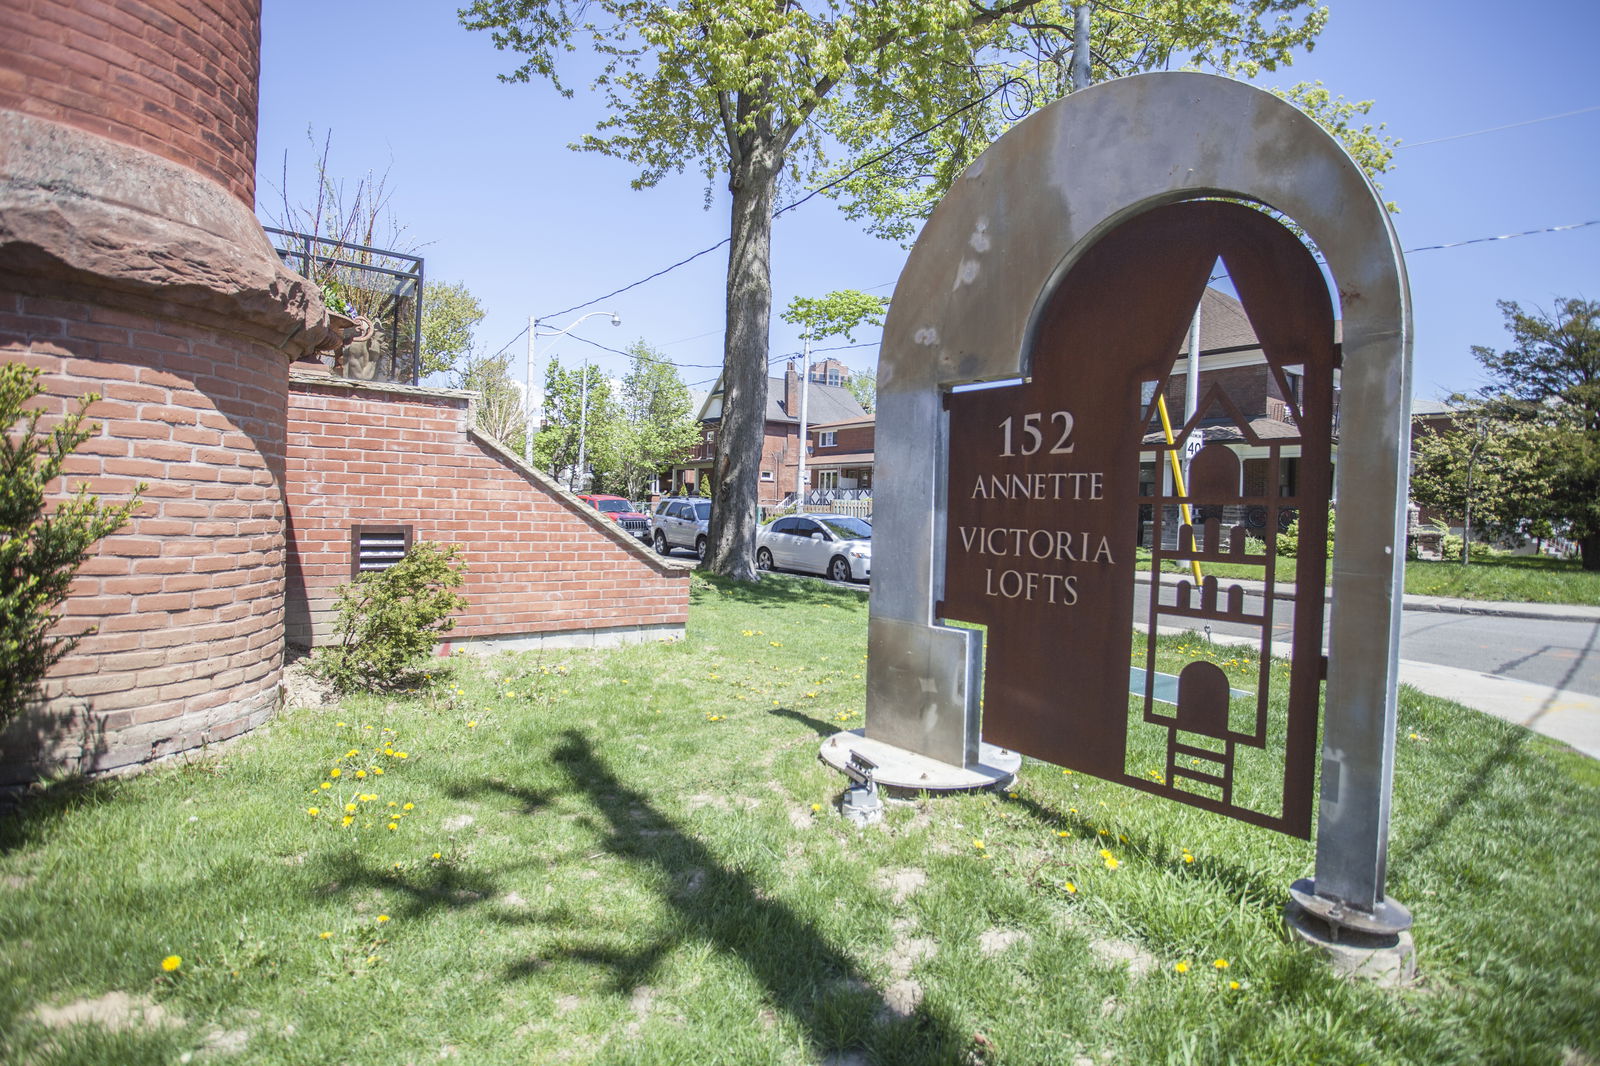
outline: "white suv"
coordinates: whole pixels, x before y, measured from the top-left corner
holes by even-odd
[[[705,555],[711,510],[711,501],[702,498],[668,497],[660,500],[650,518],[651,540],[658,554],[667,555],[675,548],[691,549],[698,559]]]

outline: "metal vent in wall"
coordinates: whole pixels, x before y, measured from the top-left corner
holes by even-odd
[[[399,562],[412,545],[413,531],[411,526],[353,526],[352,531],[352,579],[361,574],[385,570]]]

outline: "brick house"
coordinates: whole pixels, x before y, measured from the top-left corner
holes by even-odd
[[[792,363],[782,377],[769,377],[760,472],[758,504],[773,507],[794,492],[798,470],[801,380]],[[829,375],[842,382],[848,376],[849,370],[835,360],[812,363],[806,398],[807,427],[864,418],[866,414],[853,394],[840,384],[828,384]],[[720,378],[697,414],[701,438],[690,454],[673,468],[674,492],[699,493],[702,485],[709,486],[716,453],[717,433],[721,418],[723,392]]]
[[[809,485],[817,489],[871,490],[875,458],[875,414],[868,413],[859,417],[808,427],[811,449],[807,462]]]
[[[1242,305],[1230,295],[1208,287],[1200,304],[1200,395],[1217,388],[1225,393],[1247,425],[1239,426],[1217,409],[1200,411],[1199,433],[1206,443],[1223,443],[1240,458],[1240,497],[1294,494],[1299,469],[1299,444],[1284,445],[1276,485],[1268,486],[1268,441],[1298,438],[1301,432],[1293,420],[1291,401],[1299,402],[1304,378],[1290,369],[1281,381],[1271,372],[1259,342]],[[1165,385],[1164,398],[1174,432],[1183,424],[1188,373],[1185,355],[1180,355]],[[1153,450],[1142,457],[1139,474],[1141,496],[1154,495],[1158,485],[1170,491],[1171,473]],[[1335,371],[1333,406],[1334,451],[1336,455],[1338,434],[1338,385]],[[1153,423],[1145,437],[1146,444],[1160,444],[1164,438],[1158,423]],[[1139,541],[1143,544],[1150,516],[1142,516]],[[1176,521],[1165,523],[1169,530],[1176,528]],[[1259,443],[1247,440],[1246,429]]]

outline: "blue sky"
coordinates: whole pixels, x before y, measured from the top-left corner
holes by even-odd
[[[493,351],[511,341],[535,314],[542,317],[613,291],[719,241],[727,234],[727,193],[714,185],[708,211],[704,178],[691,172],[637,192],[627,163],[568,149],[602,113],[573,66],[574,99],[562,99],[547,83],[502,84],[495,75],[515,68],[516,59],[456,23],[454,3],[400,0],[264,0],[258,195],[264,216],[277,208],[286,151],[290,200],[312,197],[314,153],[305,131],[332,132],[331,172],[353,184],[370,170],[388,173],[394,212],[421,247],[429,278],[464,282],[488,311],[478,338]],[[1403,142],[1383,191],[1402,208],[1394,221],[1406,250],[1600,220],[1600,86],[1592,74],[1600,5],[1572,0],[1532,0],[1513,9],[1479,0],[1438,3],[1330,0],[1331,23],[1312,53],[1259,82],[1268,86],[1320,79],[1338,96],[1376,101],[1371,117]],[[1407,256],[1414,305],[1416,394],[1427,398],[1483,384],[1470,346],[1506,343],[1497,298],[1548,308],[1561,295],[1600,299],[1600,224],[1572,230],[1416,252]],[[713,378],[720,364],[726,253],[721,248],[666,276],[591,307],[620,313],[621,327],[593,318],[574,331],[614,349],[642,338],[679,364],[691,385]],[[773,237],[773,356],[798,350],[798,337],[775,313],[793,297],[849,287],[890,295],[906,254],[898,245],[869,237],[822,196],[777,221]],[[539,344],[538,372],[552,350],[570,364],[588,355],[616,375],[626,360],[569,338]],[[837,353],[857,369],[874,366],[877,350],[867,347]],[[558,329],[578,315],[554,317]]]

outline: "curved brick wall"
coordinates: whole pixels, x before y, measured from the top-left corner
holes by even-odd
[[[258,0],[140,0],[136,3],[101,0],[3,0],[0,11],[0,107],[82,129],[184,165],[219,183],[242,202],[253,206],[260,24]]]
[[[0,737],[0,784],[54,770],[112,770],[226,739],[256,726],[276,709],[282,660],[286,524],[283,487],[287,363],[327,337],[326,313],[314,288],[281,265],[252,213],[259,8],[257,0],[0,0],[0,358],[41,368],[51,410],[65,410],[84,392],[104,395],[91,411],[102,427],[77,453],[58,493],[82,481],[107,500],[125,499],[139,480],[149,484],[132,524],[95,548],[63,606],[62,633],[91,633],[47,678],[42,701]]]
[[[103,541],[82,569],[64,609],[60,632],[77,634],[97,627],[52,674],[45,688],[49,712],[26,729],[9,732],[0,755],[0,782],[30,777],[29,764],[51,747],[68,766],[106,771],[225,739],[259,725],[276,707],[283,638],[284,544],[283,466],[286,377],[283,354],[266,345],[145,315],[87,307],[80,302],[0,293],[0,357],[41,368],[49,410],[65,410],[84,392],[105,397],[90,409],[102,427],[71,459],[66,481],[83,482],[107,501],[124,500],[139,480],[148,483],[142,507],[124,531]]]

